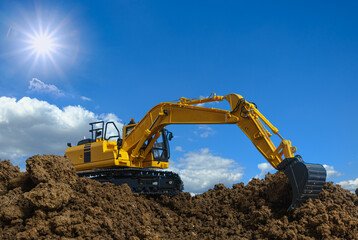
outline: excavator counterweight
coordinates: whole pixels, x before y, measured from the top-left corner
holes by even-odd
[[[81,140],[77,146],[72,147],[69,143],[65,155],[71,159],[80,176],[87,176],[102,181],[112,182],[116,184],[128,183],[133,191],[145,194],[165,194],[170,196],[183,191],[183,184],[178,175],[171,172],[159,172],[152,169],[165,169],[169,167],[170,150],[169,143],[173,135],[164,127],[174,124],[236,124],[252,142],[257,149],[275,169],[284,171],[292,185],[293,197],[290,208],[298,207],[309,198],[316,198],[324,185],[326,177],[326,171],[322,165],[305,163],[300,156],[293,155],[297,150],[289,140],[283,138],[279,133],[278,129],[271,124],[257,108],[256,104],[248,102],[239,94],[229,94],[225,96],[217,96],[213,94],[206,98],[189,99],[181,97],[178,102],[165,102],[154,106],[137,124],[132,120],[128,125],[124,126],[121,137],[118,129],[113,122],[104,123],[103,121],[90,123],[91,127],[92,138]],[[231,107],[231,111],[205,107],[197,104],[222,101],[227,100]],[[281,143],[276,147],[271,138],[274,134],[281,138]],[[109,137],[107,127],[113,125],[117,133]],[[109,140],[116,137],[118,140]]]

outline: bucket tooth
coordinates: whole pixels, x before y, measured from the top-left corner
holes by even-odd
[[[292,202],[289,208],[289,210],[300,206],[306,201],[310,198],[317,198],[323,187],[325,183],[326,177],[326,170],[322,165],[318,164],[305,163],[300,156],[298,156],[291,158],[287,158],[278,165],[277,170],[283,170],[286,175],[291,183],[293,196],[292,197]]]

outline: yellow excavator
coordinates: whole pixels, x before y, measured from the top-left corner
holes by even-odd
[[[298,149],[280,135],[278,129],[271,124],[258,110],[255,104],[247,101],[241,96],[237,94],[229,94],[225,96],[219,96],[213,94],[206,98],[187,99],[183,97],[173,102],[164,102],[155,106],[136,124],[132,118],[130,124],[123,126],[122,137],[114,122],[107,122],[106,124],[102,121],[90,123],[92,137],[78,142],[77,146],[73,146],[69,142],[65,154],[72,161],[79,176],[89,177],[102,182],[111,182],[117,185],[127,183],[134,192],[145,194],[163,194],[172,196],[183,191],[183,183],[178,174],[168,171],[159,171],[155,169],[165,169],[169,167],[169,159],[170,155],[169,142],[174,135],[164,127],[173,124],[236,124],[252,142],[257,149],[275,169],[284,171],[288,177],[292,186],[293,194],[291,208],[299,206],[309,198],[316,198],[320,192],[326,180],[326,170],[322,165],[305,163],[299,155],[294,155]],[[204,107],[205,103],[215,102],[227,100],[231,106],[231,110],[226,110]],[[276,147],[271,139],[273,133],[281,139],[281,143]],[[109,128],[115,133],[110,134]],[[268,127],[272,132],[268,131]]]

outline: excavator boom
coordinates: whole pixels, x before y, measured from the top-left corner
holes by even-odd
[[[179,101],[161,103],[155,106],[143,117],[139,123],[133,123],[124,127],[123,132],[123,137],[113,148],[113,152],[117,150],[116,159],[112,159],[114,166],[124,166],[138,168],[167,168],[169,155],[168,153],[169,149],[162,153],[162,158],[155,158],[153,149],[159,149],[157,143],[158,139],[163,138],[163,145],[169,145],[165,141],[166,130],[164,130],[166,126],[174,124],[235,124],[242,130],[268,162],[277,170],[283,170],[288,177],[291,183],[293,191],[293,197],[291,207],[295,207],[301,205],[306,199],[317,197],[325,182],[326,172],[322,165],[305,163],[300,156],[293,156],[297,150],[290,141],[283,138],[279,133],[278,129],[271,124],[260,112],[257,108],[255,104],[248,102],[241,96],[237,94],[229,94],[225,96],[217,96],[214,94],[207,98],[189,99],[181,97]],[[229,102],[231,110],[225,110],[213,108],[209,108],[197,105],[212,102],[221,101],[225,100]],[[72,161],[78,162],[78,169],[92,169],[96,166],[101,166],[102,161],[98,160],[101,157],[95,157],[94,161],[97,160],[97,164],[87,164],[76,159]],[[281,143],[276,147],[271,138],[273,134],[277,135],[281,139]],[[70,157],[81,148],[73,150],[68,149],[68,156]],[[106,137],[102,137],[94,142],[106,143]],[[106,162],[107,165],[102,167],[108,167],[111,161],[111,157]],[[88,145],[87,150],[92,147]],[[100,148],[103,145],[97,144]],[[163,151],[167,148],[160,148]],[[93,147],[97,146],[93,143]]]

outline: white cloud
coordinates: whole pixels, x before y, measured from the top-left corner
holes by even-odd
[[[32,91],[35,92],[42,92],[55,95],[58,96],[64,96],[65,94],[54,85],[50,84],[47,84],[36,78],[34,78],[29,82],[30,84],[28,88]]]
[[[196,100],[202,100],[206,98],[206,97],[201,96],[195,99]],[[204,103],[199,103],[201,104],[196,104],[196,106],[202,107],[206,104]]]
[[[100,120],[112,120],[116,122],[118,129],[123,126],[117,116],[111,113],[107,114],[98,115],[79,106],[68,106],[61,109],[47,102],[27,97],[24,97],[18,101],[14,98],[4,97],[0,97],[0,159],[9,159],[17,163],[21,163],[27,157],[37,154],[53,154],[64,155],[67,142],[71,142],[74,146],[84,135],[89,136],[89,122]]]
[[[81,99],[85,101],[92,101],[92,99],[84,96],[81,96]]]
[[[354,180],[343,181],[336,183],[342,186],[340,187],[346,188],[344,189],[350,190],[353,194],[354,192],[358,187],[358,178],[357,178]]]
[[[176,146],[175,149],[176,151],[181,152],[185,152],[181,146]]]
[[[210,127],[206,125],[199,125],[197,130],[195,131],[194,132],[195,135],[199,135],[202,138],[206,138],[210,136],[210,135],[214,135],[215,133],[215,131]]]
[[[237,165],[234,160],[228,159],[213,155],[208,148],[204,148],[199,151],[195,152],[189,152],[184,154],[184,158],[180,158],[178,162],[172,161],[171,164],[170,170],[175,172],[179,174],[183,180],[184,184],[185,191],[195,193],[201,193],[209,189],[214,187],[214,185],[220,183],[224,184],[228,187],[232,187],[232,184],[242,179],[243,173],[242,168]]]
[[[204,107],[205,103],[199,103],[201,104],[197,104],[194,106],[203,107]]]
[[[324,164],[323,166],[326,170],[327,174],[327,178],[326,176],[327,180],[328,178],[332,178],[343,175],[339,172],[333,169],[335,168],[332,166],[331,166]]]
[[[218,104],[218,101],[213,101],[215,102],[211,102],[203,103],[195,104],[195,106],[204,107],[209,107],[205,105],[209,105]],[[215,93],[211,93],[210,96],[205,96],[207,97],[201,96],[199,97],[192,100],[202,100],[210,98],[216,95]]]
[[[255,176],[255,178],[262,178],[269,172],[273,173],[273,172],[277,171],[268,163],[261,163],[257,165],[258,169],[261,170],[260,174]]]

